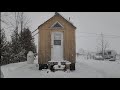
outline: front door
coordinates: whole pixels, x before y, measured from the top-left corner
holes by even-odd
[[[52,32],[51,39],[51,60],[52,60],[56,61],[54,60],[59,61],[63,60],[63,32]]]

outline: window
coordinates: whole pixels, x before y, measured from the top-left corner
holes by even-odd
[[[61,40],[61,34],[57,33],[55,33],[54,38],[54,40]]]
[[[57,33],[54,34],[54,45],[61,45],[61,34],[57,32]]]
[[[57,22],[53,24],[52,27],[54,29],[60,29],[64,27],[58,22]]]
[[[61,45],[61,40],[54,40],[54,45]]]
[[[54,28],[61,28],[61,25],[58,23],[57,22],[54,26]]]

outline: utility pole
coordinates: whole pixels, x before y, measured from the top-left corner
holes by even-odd
[[[106,55],[104,54],[106,54],[106,50],[109,46],[108,42],[105,40],[105,36],[102,32],[100,35],[100,42],[98,44],[98,49],[100,49],[100,53],[104,61]]]
[[[104,36],[102,32],[101,34],[101,40],[102,48],[101,46],[102,50],[102,56],[104,60]]]

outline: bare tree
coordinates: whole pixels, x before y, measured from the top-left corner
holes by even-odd
[[[22,32],[26,27],[27,29],[30,22],[30,18],[29,20],[25,15],[24,12],[13,12],[12,15],[12,17],[10,17],[11,19],[9,22],[12,27],[12,31],[14,31],[12,33],[16,35],[12,35],[13,37],[14,38],[19,39],[17,38],[22,37]],[[22,44],[22,39],[21,42]]]
[[[30,23],[30,19],[29,19],[25,16],[24,12],[17,12],[16,14],[18,17],[18,21],[20,28],[21,33],[25,27],[26,28],[27,28],[29,23]]]
[[[104,34],[101,33],[101,37],[100,35],[101,39],[100,37],[100,42],[99,42],[97,47],[98,51],[102,53],[103,60],[105,57],[105,52],[108,47],[109,47],[109,43],[104,39]]]
[[[9,24],[5,21],[5,18],[9,15],[5,12],[0,12],[0,22],[5,24]]]
[[[7,20],[6,19],[8,18],[9,14],[6,12],[0,12],[0,18],[1,28],[0,29],[5,29],[9,27],[9,24]]]
[[[7,43],[7,39],[5,33],[5,25],[8,25],[8,21],[7,23],[6,18],[8,17],[8,13],[6,12],[0,12],[0,24],[1,22],[0,33],[1,37],[0,38],[1,43],[0,47],[0,51],[3,52]],[[4,24],[4,25],[3,26],[3,24]]]
[[[23,29],[29,27],[30,19],[26,16],[24,12],[0,12],[1,18],[0,17],[0,21],[2,24],[2,28],[12,30],[12,31],[16,29],[20,30],[22,32]]]
[[[5,30],[4,29],[0,29],[0,36],[1,34],[0,40],[1,44],[0,45],[0,50],[2,53],[2,51],[6,45],[7,42],[5,34]]]

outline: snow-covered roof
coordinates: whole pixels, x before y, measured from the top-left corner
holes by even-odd
[[[38,29],[48,21],[55,16],[60,16],[65,20],[76,29],[76,28],[71,21],[67,19],[57,12],[55,12],[55,15],[46,21],[38,27]]]

